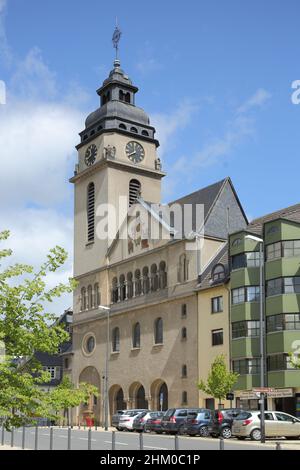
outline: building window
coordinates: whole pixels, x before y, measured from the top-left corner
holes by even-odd
[[[119,294],[118,281],[116,277],[112,279],[112,302],[114,303],[118,302],[119,298]]]
[[[221,264],[219,264],[215,266],[212,272],[212,276],[211,277],[213,281],[220,281],[224,279],[225,277],[225,269],[223,265]]]
[[[127,295],[125,279],[125,275],[121,274],[119,278],[120,294],[120,300],[123,301],[126,299],[126,293]]]
[[[140,270],[138,268],[135,272],[135,296],[137,296],[141,295],[142,291],[141,274]]]
[[[144,130],[142,132],[143,137],[144,136],[150,137],[149,136],[149,135],[148,131]]]
[[[67,358],[65,358],[64,363],[64,368],[67,369],[69,368],[69,359]]]
[[[95,190],[94,183],[92,182],[88,185],[87,192],[87,236],[88,242],[90,242],[94,240],[95,227]]]
[[[232,289],[232,304],[237,304],[245,302],[245,288],[243,287],[240,288]]]
[[[300,330],[300,313],[290,313],[288,314],[280,314],[268,316],[266,320],[267,320],[267,333],[286,330]]]
[[[99,285],[98,283],[95,283],[94,288],[94,307],[97,308],[101,303],[101,298],[100,294]]]
[[[280,258],[282,254],[281,251],[281,242],[277,242],[266,246],[266,260],[269,261],[271,260]]]
[[[116,327],[113,329],[112,336],[112,351],[115,352],[119,352],[120,350],[120,331],[118,327]]]
[[[145,294],[149,293],[150,288],[149,271],[148,267],[144,267],[143,270],[142,275],[143,273],[143,294]]]
[[[162,344],[163,342],[163,321],[161,317],[160,317],[155,320],[154,329],[154,336],[155,344]]]
[[[217,297],[213,297],[211,300],[211,313],[218,313],[223,311],[223,296],[219,296]]]
[[[236,247],[240,245],[242,242],[241,238],[236,238],[236,239],[232,241],[232,247]]]
[[[82,287],[81,292],[81,311],[87,310],[86,309],[86,288],[84,287]]]
[[[159,288],[162,289],[166,288],[167,286],[167,274],[166,265],[165,261],[161,261],[159,264]]]
[[[252,359],[248,359],[234,360],[232,361],[232,365],[233,371],[241,375],[251,374],[252,375],[256,375],[260,373],[260,359],[258,358],[250,358]]]
[[[87,290],[88,294],[88,309],[91,309],[93,306],[93,290],[91,285],[89,285]]]
[[[87,353],[90,354],[94,351],[95,347],[95,337],[91,335],[85,340],[85,344],[84,346]]]
[[[187,306],[186,304],[182,304],[181,307],[181,318],[186,318],[187,316]]]
[[[122,123],[120,125],[119,123],[119,128],[123,130],[126,130],[127,129],[125,125]]]
[[[133,348],[140,348],[140,323],[136,323],[133,328],[133,339],[132,344],[133,342]]]
[[[188,264],[189,264],[185,253],[180,256],[179,261],[178,276],[178,280],[179,282],[183,282],[187,281],[189,276],[188,267],[189,267]]]
[[[129,206],[132,206],[137,200],[141,193],[141,184],[138,180],[134,179],[131,179],[129,183]]]
[[[260,321],[240,321],[240,322],[236,322],[232,323],[232,339],[235,339],[245,337],[254,337],[259,336]]]
[[[284,370],[295,369],[290,360],[290,357],[286,354],[276,354],[274,355],[269,355],[267,359],[267,363],[268,371],[273,371]]]
[[[260,297],[260,287],[258,286],[248,286],[250,287],[246,287],[246,301],[248,302],[252,302],[259,301]]]
[[[158,277],[157,268],[156,264],[152,264],[151,269],[151,291],[156,291],[158,288],[158,283],[159,279]]]
[[[127,296],[128,298],[132,298],[133,296],[133,276],[131,272],[127,273]]]
[[[44,367],[43,369],[50,374],[50,379],[53,380],[59,378],[59,368],[54,366],[47,366],[49,367]]]
[[[138,132],[137,128],[133,127],[132,128],[131,126],[130,131],[134,133],[138,133]]]
[[[246,263],[247,267],[259,267],[260,265],[260,253],[259,251],[255,251],[253,252],[247,252],[246,255]]]
[[[243,268],[247,267],[246,266],[246,258],[245,253],[240,253],[242,254],[238,254],[231,257],[231,266],[232,270]]]
[[[216,330],[212,330],[212,346],[223,345],[223,329],[218,329]]]
[[[283,256],[286,257],[299,257],[300,255],[300,240],[292,240],[290,241],[284,241],[282,242],[283,248]]]
[[[185,364],[183,365],[182,366],[182,378],[186,378],[187,376],[187,365]]]
[[[183,391],[182,394],[182,405],[187,405],[188,401],[188,398],[187,391]]]
[[[184,326],[181,330],[181,340],[183,340],[183,341],[187,339],[187,328],[185,327]]]
[[[300,277],[286,277],[284,278],[278,278],[267,281],[267,296],[277,295],[284,294],[289,294],[291,293],[296,294],[300,293]]]

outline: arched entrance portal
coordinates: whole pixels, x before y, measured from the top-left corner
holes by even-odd
[[[153,409],[161,411],[164,411],[168,409],[168,389],[167,385],[163,380],[159,379],[152,383],[151,388],[151,394],[153,401]]]
[[[145,395],[145,390],[143,386],[140,382],[134,382],[129,388],[129,397],[131,405],[131,408],[140,409],[148,409],[148,402]]]
[[[100,377],[95,367],[89,366],[84,369],[81,373],[79,377],[79,383],[87,383],[95,386],[98,390],[98,396],[91,396],[87,403],[81,404],[79,408],[78,420],[79,424],[86,424],[86,418],[93,418],[96,423],[100,423],[100,410],[101,406],[100,387]]]
[[[119,385],[114,385],[110,388],[109,393],[109,402],[110,416],[111,416],[117,412],[117,410],[122,410],[127,408],[127,405],[125,400],[124,399],[124,393],[122,387]]]

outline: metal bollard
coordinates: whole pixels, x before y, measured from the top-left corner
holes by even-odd
[[[116,445],[115,444],[115,433],[116,435],[115,431],[112,431],[112,450],[115,450]]]
[[[54,428],[50,427],[50,450],[53,450],[53,429]]]
[[[224,450],[224,440],[221,436],[220,441],[219,450]]]
[[[38,426],[36,426],[35,431],[35,445],[34,450],[38,450]]]
[[[25,434],[26,430],[25,426],[23,426],[22,431],[22,449],[25,449]]]
[[[139,446],[140,450],[143,450],[143,435],[142,431],[139,435]]]
[[[282,450],[281,445],[281,443],[280,442],[276,442],[276,450]]]
[[[14,427],[12,427],[11,432],[11,447],[15,446],[14,445]]]
[[[70,450],[71,450],[71,427],[69,427],[68,430],[68,445],[67,449]]]
[[[179,443],[178,436],[176,433],[175,438],[175,450],[179,450]]]
[[[91,450],[91,428],[89,428],[88,431],[88,450]]]
[[[1,444],[3,447],[4,443],[4,439],[5,431],[4,425],[2,425],[2,429],[1,440]]]

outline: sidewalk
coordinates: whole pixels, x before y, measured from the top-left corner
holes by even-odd
[[[23,449],[19,447],[12,447],[8,445],[3,445],[5,446],[0,445],[0,451],[3,450],[13,451],[17,450],[15,451],[22,450],[32,450],[30,449]]]

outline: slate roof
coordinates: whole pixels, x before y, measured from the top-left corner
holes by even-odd
[[[271,213],[255,219],[251,221],[247,227],[248,231],[261,235],[262,233],[263,225],[267,222],[278,219],[285,219],[299,223],[300,223],[300,203],[293,205],[288,207]]]

